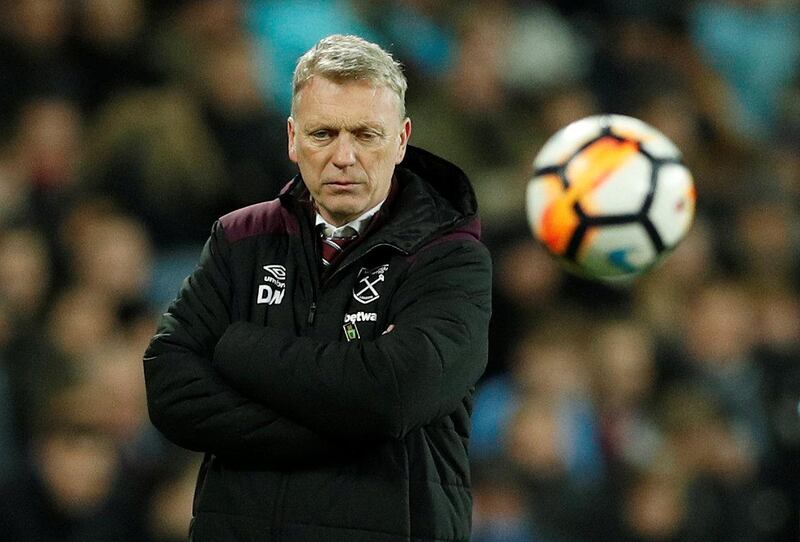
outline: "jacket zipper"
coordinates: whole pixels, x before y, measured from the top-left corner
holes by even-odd
[[[313,325],[314,323],[316,311],[316,301],[312,301],[311,306],[310,304],[307,320],[307,324],[309,325]]]
[[[271,538],[272,541],[277,542],[281,540],[282,536],[284,509],[284,501],[286,490],[288,483],[288,474],[284,473],[281,473],[280,483],[273,516],[273,530]]]

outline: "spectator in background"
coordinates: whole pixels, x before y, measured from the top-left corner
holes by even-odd
[[[0,298],[6,304],[14,325],[19,328],[30,326],[36,326],[47,310],[52,283],[52,258],[46,237],[38,230],[28,227],[10,227],[0,231]]]
[[[22,106],[19,124],[19,143],[23,161],[27,166],[31,182],[45,189],[69,185],[77,181],[77,165],[80,159],[81,139],[81,115],[72,101],[56,96],[44,96],[27,102]]]
[[[530,325],[510,350],[507,369],[484,379],[476,396],[473,420],[474,434],[471,445],[471,452],[476,458],[489,460],[496,459],[505,453],[504,447],[516,408],[529,395],[544,395],[549,402],[566,404],[573,400],[581,401],[581,393],[586,391],[586,375],[580,361],[582,342],[575,323],[559,314],[552,322],[544,320]]]
[[[800,387],[800,366],[797,362],[800,351],[800,299],[795,286],[786,286],[759,292],[756,298],[757,343],[756,359],[764,374],[762,393],[768,410],[770,435],[773,453],[760,462],[759,485],[753,501],[770,504],[758,507],[758,513],[754,521],[761,532],[772,534],[781,532],[781,527],[795,520],[794,512],[800,509],[800,494],[796,491],[800,484],[800,471],[797,467],[798,450],[800,450],[800,416],[798,412],[798,398]]]
[[[222,210],[234,209],[271,198],[278,194],[285,181],[294,174],[295,168],[280,150],[284,147],[286,136],[282,127],[284,118],[278,114],[259,92],[255,44],[243,36],[238,39],[233,39],[210,52],[200,66],[198,94],[202,97],[204,117],[222,156],[225,171],[224,176],[227,189],[218,203],[218,208]]]
[[[248,4],[245,15],[247,27],[256,39],[262,61],[258,64],[262,69],[261,83],[268,100],[281,115],[289,115],[292,98],[292,76],[298,58],[324,36],[334,34],[350,34],[362,36],[370,41],[378,42],[378,37],[362,19],[356,2],[327,0],[312,2],[304,0],[256,0]]]
[[[188,88],[199,100],[200,114],[211,132],[224,164],[224,182],[227,189],[218,203],[219,210],[228,210],[273,197],[282,187],[284,182],[295,170],[281,150],[285,145],[285,131],[282,126],[285,117],[271,97],[263,93],[264,78],[271,79],[272,64],[263,57],[262,43],[245,30],[248,12],[247,5],[237,0],[204,0],[183,3],[171,10],[171,15],[161,29],[158,38],[164,52],[162,67],[170,74],[173,82]],[[253,3],[249,9],[257,9]]]
[[[404,59],[404,68],[413,88],[438,79],[449,67],[455,47],[453,31],[451,20],[453,12],[459,10],[453,1],[429,0],[401,1],[392,0],[364,1],[356,1],[352,2],[361,20],[371,29],[378,33],[393,53]]]
[[[409,95],[409,113],[421,127],[416,134],[418,144],[439,153],[462,166],[474,180],[478,199],[481,204],[488,222],[494,224],[522,214],[521,198],[507,198],[509,193],[520,193],[519,182],[523,156],[527,157],[530,143],[536,134],[530,107],[512,96],[504,78],[504,70],[509,43],[508,27],[513,21],[513,12],[507,2],[480,2],[470,6],[460,15],[455,50],[451,66],[445,77]]]
[[[28,409],[30,386],[34,380],[30,369],[37,364],[32,353],[36,344],[42,345],[49,342],[44,322],[50,309],[53,280],[53,263],[45,235],[41,231],[28,226],[0,229],[0,309],[2,328],[0,335],[0,370],[5,387],[1,399],[4,404],[3,416],[13,429],[5,434],[4,441],[8,445],[5,450],[9,455],[5,459],[14,463],[14,458],[21,456],[24,438],[24,425]]]
[[[594,521],[606,511],[600,506],[605,496],[605,466],[602,454],[599,426],[589,392],[589,372],[583,361],[586,339],[581,319],[572,313],[572,318],[559,314],[555,319],[534,325],[518,346],[509,375],[499,375],[484,381],[477,394],[473,417],[475,430],[471,452],[478,465],[492,465],[509,458],[519,481],[528,519],[532,522],[532,528],[548,541],[592,536],[592,528],[597,529],[597,537],[616,526],[611,516],[599,525]]]
[[[110,209],[107,213],[92,216],[84,213],[75,213],[69,223],[72,228],[64,232],[64,239],[67,252],[70,279],[73,286],[91,289],[108,298],[109,302],[114,305],[146,298],[148,291],[153,254],[150,239],[141,222],[134,218]],[[87,207],[80,208],[89,211]]]
[[[75,102],[59,95],[38,96],[26,102],[20,108],[16,129],[14,150],[18,155],[18,162],[28,187],[30,197],[28,203],[33,216],[26,217],[47,230],[48,236],[52,236],[69,203],[79,189],[80,181],[79,168],[83,147],[83,119]]]
[[[613,477],[620,467],[650,463],[659,439],[658,432],[655,426],[652,399],[657,380],[656,342],[651,330],[641,323],[625,319],[614,319],[596,324],[591,340],[591,347],[586,364],[592,372],[593,391],[601,435],[604,460]]]
[[[13,224],[32,223],[35,219],[33,196],[33,189],[26,174],[26,169],[19,152],[14,132],[16,128],[16,120],[9,120],[7,126],[0,127],[0,225]]]
[[[88,187],[94,192],[115,199],[125,210],[142,218],[159,246],[165,249],[197,244],[208,229],[200,225],[215,213],[217,203],[224,191],[222,160],[216,149],[212,136],[203,121],[196,98],[178,88],[161,90],[145,90],[113,101],[98,116],[98,120],[88,133],[86,169],[84,173]]]
[[[473,469],[473,497],[474,501],[472,542],[545,542],[549,540],[538,532],[530,515],[522,485],[515,474],[515,469],[504,460],[495,459],[477,463]]]
[[[155,512],[149,510],[154,494],[161,488],[166,489],[173,480],[164,480],[163,476],[169,473],[174,461],[178,460],[183,464],[192,459],[191,464],[197,466],[198,455],[181,453],[179,449],[168,442],[151,424],[148,417],[141,362],[142,345],[139,341],[133,342],[126,341],[124,335],[117,334],[75,360],[81,371],[91,373],[92,384],[102,392],[93,397],[93,405],[96,410],[93,418],[98,428],[111,440],[118,457],[118,481],[119,491],[127,496],[125,503],[130,509],[125,512],[141,530],[149,530],[147,515]],[[191,510],[192,494],[176,501],[173,506]],[[182,519],[185,533],[191,513]],[[163,511],[165,519],[171,516],[168,509]]]
[[[600,464],[598,435],[594,434],[592,422],[573,405],[568,404],[569,398],[549,397],[543,394],[529,393],[521,400],[511,421],[506,442],[506,452],[512,461],[523,488],[528,512],[536,531],[553,540],[615,540],[617,525],[612,495],[606,486]]]
[[[112,439],[97,416],[104,414],[97,408],[104,391],[92,373],[65,360],[50,358],[46,367],[39,373],[33,399],[27,447],[30,468],[21,469],[0,485],[0,525],[4,536],[12,540],[46,542],[133,540],[131,529],[131,506],[116,490],[119,473],[119,455]]]
[[[737,273],[747,277],[747,282],[753,286],[766,290],[778,289],[785,285],[796,283],[800,276],[800,235],[798,235],[800,219],[792,207],[792,203],[786,200],[781,193],[770,188],[769,184],[774,177],[769,173],[771,168],[766,168],[764,174],[760,176],[757,183],[759,187],[750,198],[751,204],[739,206],[732,214],[733,235],[728,238],[724,249]]]
[[[197,473],[201,460],[201,455],[176,449],[169,458],[163,461],[157,478],[148,493],[142,514],[143,528],[141,542],[185,542],[192,514],[192,508],[197,478]]]
[[[179,10],[174,22],[163,31],[171,38],[192,32],[190,40],[198,55],[188,64],[168,64],[173,79],[168,86],[128,92],[118,96],[99,111],[87,135],[87,157],[83,174],[90,191],[110,197],[128,211],[142,217],[155,242],[160,265],[162,252],[190,249],[194,257],[214,218],[232,209],[274,197],[294,170],[282,149],[286,146],[283,123],[259,92],[254,44],[240,29],[228,34],[212,32],[215,11],[203,12],[200,4],[191,3]],[[188,23],[198,18],[206,23],[193,27]],[[236,23],[218,14],[233,29]]]
[[[530,242],[529,228],[525,224],[512,234],[505,230],[505,237],[492,243],[494,250],[493,291],[494,307],[490,329],[490,348],[491,354],[486,376],[507,372],[513,366],[513,350],[529,329],[546,320],[549,315],[556,311],[564,278],[556,262],[540,247]]]
[[[687,525],[690,508],[688,501],[686,483],[682,474],[666,457],[665,461],[634,468],[626,477],[623,484],[624,488],[620,498],[621,534],[619,541],[624,542],[653,542],[703,540],[694,533],[689,534]]]
[[[727,414],[724,406],[701,386],[687,385],[666,389],[662,395],[659,407],[659,424],[664,436],[662,453],[650,466],[650,471],[659,472],[659,464],[677,470],[668,473],[670,478],[655,479],[661,487],[667,489],[665,507],[669,508],[669,499],[678,499],[674,504],[675,512],[671,522],[660,526],[678,540],[739,541],[743,542],[758,539],[747,506],[757,466],[754,450],[737,440],[741,437],[734,418]]]
[[[690,19],[692,40],[712,68],[726,80],[732,91],[724,105],[737,133],[746,139],[767,138],[775,122],[778,105],[782,92],[800,72],[800,8],[793,2],[765,2],[756,0],[740,1],[725,0],[720,2],[702,1],[692,6]]]
[[[772,382],[767,369],[781,366],[780,358],[758,350],[759,328],[753,293],[739,280],[729,279],[710,283],[701,288],[691,304],[684,332],[685,352],[669,363],[686,362],[683,377],[676,381],[679,386],[691,381],[703,402],[676,399],[670,404],[682,406],[674,411],[684,414],[668,424],[667,437],[682,454],[679,460],[690,465],[698,479],[696,486],[705,500],[732,518],[719,527],[719,540],[769,538],[788,521],[789,515],[779,510],[790,505],[793,490],[785,493],[785,480],[776,480],[776,457],[782,457],[789,442],[775,437],[773,420],[783,418],[781,400],[775,401],[770,392],[777,392],[776,397],[785,396],[786,388]],[[765,514],[754,509],[747,515],[743,510],[757,502],[756,495],[771,495],[776,503],[775,513]],[[783,379],[793,374],[783,366]],[[727,530],[732,523],[735,529]],[[792,393],[797,397],[797,387]],[[796,399],[791,402],[797,407]]]
[[[83,0],[74,4],[72,11],[74,19],[73,31],[65,47],[66,51],[75,67],[77,90],[76,97],[84,114],[91,116],[119,93],[127,92],[131,89],[154,86],[162,83],[166,75],[160,70],[157,62],[158,54],[149,38],[151,30],[155,25],[146,8],[147,0]]]
[[[55,348],[67,354],[79,356],[93,349],[117,332],[115,317],[115,306],[108,296],[90,287],[73,286],[62,289],[51,301],[45,329],[48,340]]]
[[[642,319],[655,335],[659,345],[663,343],[680,343],[683,339],[682,333],[691,299],[703,285],[714,281],[722,273],[720,255],[716,245],[718,241],[707,219],[698,215],[687,236],[669,257],[664,260],[653,272],[641,277],[633,293],[633,314]]]
[[[756,331],[754,306],[747,291],[740,283],[729,281],[707,285],[698,292],[690,308],[685,330],[686,359],[689,365],[689,378],[700,380],[712,396],[722,404],[737,427],[743,448],[752,450],[758,458],[769,454],[768,426],[763,394],[763,371],[756,363],[755,352]]]
[[[65,0],[42,1],[38,0],[21,0],[0,3],[0,18],[4,23],[0,28],[0,116],[3,126],[12,122],[16,111],[26,102],[35,96],[50,95],[56,92],[63,96],[75,96],[79,79],[65,49],[70,30],[71,17],[69,1]]]
[[[23,455],[21,441],[21,431],[19,425],[19,414],[16,403],[18,390],[17,383],[13,379],[13,368],[10,363],[9,346],[14,336],[15,331],[12,322],[12,311],[0,297],[0,484],[18,470],[23,463]]]
[[[157,70],[169,80],[191,81],[197,69],[197,59],[202,58],[217,47],[242,36],[244,31],[244,3],[240,0],[170,0],[163,2],[149,2],[152,15],[158,22],[150,35],[151,41],[157,54],[152,58]]]

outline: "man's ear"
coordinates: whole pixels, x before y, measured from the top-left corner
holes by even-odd
[[[398,151],[396,158],[395,163],[398,164],[403,160],[411,133],[411,123],[410,118],[406,117],[403,122],[403,124],[400,133],[400,137]]]
[[[291,161],[297,163],[297,157],[295,139],[295,126],[294,119],[290,116],[287,120],[288,151],[288,155]]]

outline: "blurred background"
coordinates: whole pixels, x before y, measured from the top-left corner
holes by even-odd
[[[671,541],[770,542],[798,540],[800,493],[800,2],[789,0],[575,0],[571,1],[321,0],[1,0],[0,5],[0,531],[7,540],[165,542],[185,540],[199,456],[165,443],[147,419],[140,359],[160,314],[193,268],[214,219],[235,208],[273,197],[294,172],[286,154],[285,128],[293,64],[320,36],[352,32],[385,46],[404,64],[410,83],[407,108],[414,127],[411,141],[461,165],[474,181],[482,211],[485,239],[494,256],[495,282],[490,362],[475,399],[473,451],[475,542]],[[547,137],[570,121],[601,111],[634,115],[658,127],[681,148],[698,186],[698,216],[689,236],[665,263],[627,289],[609,288],[567,276],[533,241],[525,222],[523,196],[533,157]]]

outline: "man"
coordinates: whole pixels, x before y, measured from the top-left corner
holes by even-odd
[[[161,321],[144,361],[150,415],[155,425],[176,444],[206,453],[197,487],[192,534],[194,541],[230,540],[334,541],[469,540],[471,501],[467,451],[472,390],[486,365],[490,296],[490,257],[480,241],[475,196],[464,174],[452,164],[407,144],[412,129],[404,110],[405,79],[397,63],[380,47],[353,36],[332,36],[322,40],[299,60],[295,73],[292,115],[288,120],[289,155],[301,171],[276,200],[247,207],[222,217],[214,226],[200,262]],[[342,239],[357,234],[344,249]]]

